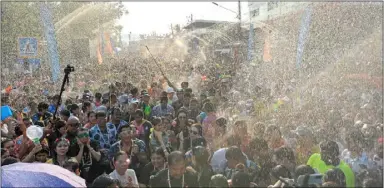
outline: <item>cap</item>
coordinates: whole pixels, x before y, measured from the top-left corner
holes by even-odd
[[[142,96],[150,96],[148,92],[144,91],[146,92],[142,92]]]
[[[168,87],[166,92],[169,93],[174,93],[174,89],[170,87]]]
[[[311,136],[313,135],[311,130],[308,127],[304,126],[298,126],[295,130],[291,131],[293,133],[299,136]]]
[[[107,107],[103,106],[98,106],[100,107],[97,107],[95,111],[98,112],[105,112],[105,114],[108,110]]]
[[[138,102],[140,101],[135,98],[134,98],[129,102],[132,103],[140,103]]]
[[[144,90],[141,91],[141,95],[142,95],[146,93],[148,93],[148,91],[144,89]]]

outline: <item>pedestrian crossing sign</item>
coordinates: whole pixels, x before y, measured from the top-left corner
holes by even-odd
[[[35,56],[37,55],[38,43],[37,39],[32,37],[20,37],[18,41],[18,46],[19,56],[22,57],[26,57]]]

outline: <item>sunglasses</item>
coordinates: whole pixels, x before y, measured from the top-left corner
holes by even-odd
[[[180,116],[177,118],[182,119],[186,119],[188,117],[184,116]]]
[[[196,135],[200,134],[196,131],[191,131],[192,134]]]
[[[89,134],[87,133],[82,133],[84,134],[79,134],[78,137],[81,138],[88,138],[89,136]]]

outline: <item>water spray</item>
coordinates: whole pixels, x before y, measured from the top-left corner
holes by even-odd
[[[177,89],[169,80],[163,71],[160,65],[154,57],[150,51],[148,47],[149,46],[145,46],[148,52],[157,66],[158,66],[161,73],[164,78],[164,80],[165,78],[169,86],[175,89]]]

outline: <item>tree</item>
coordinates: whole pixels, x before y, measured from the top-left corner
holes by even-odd
[[[91,7],[98,5],[99,8],[84,14],[73,15],[75,18],[71,23],[67,24],[65,32],[56,34],[60,56],[67,54],[66,49],[70,47],[70,43],[73,38],[94,38],[98,34],[93,31],[98,28],[98,16],[100,19],[100,23],[102,24],[119,19],[123,15],[128,13],[121,2],[101,3],[79,2],[49,2],[48,5],[51,11],[53,22],[56,23],[80,8],[87,7]],[[2,49],[2,62],[13,64],[18,55],[17,49],[18,37],[35,37],[39,40],[44,39],[44,30],[40,16],[40,7],[38,2],[13,2],[9,1],[2,3],[2,12],[1,19],[2,33],[1,37]]]
[[[176,34],[180,32],[181,30],[179,23],[178,25],[177,23],[174,27],[174,29],[176,33]]]

